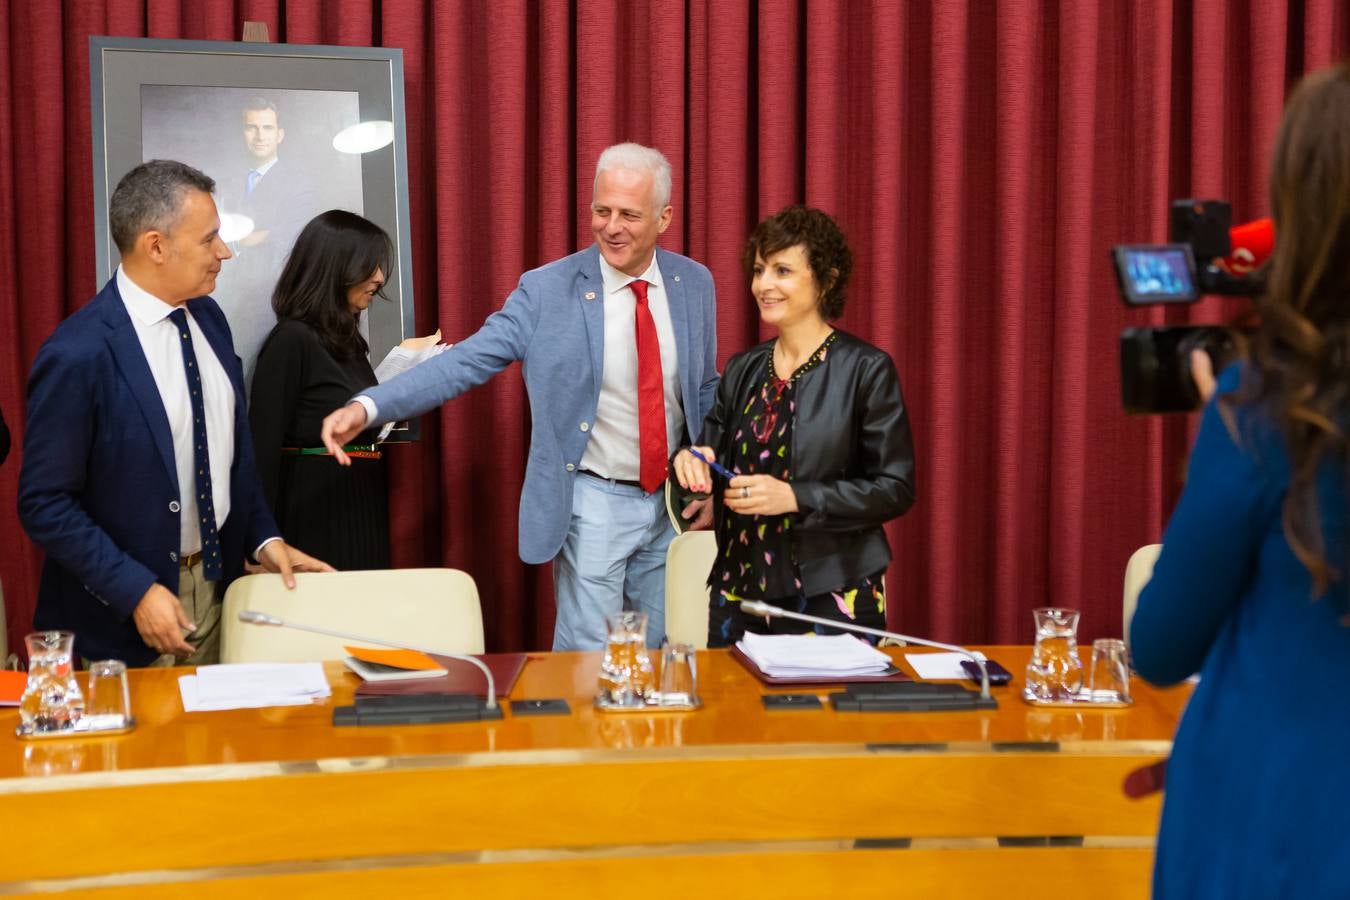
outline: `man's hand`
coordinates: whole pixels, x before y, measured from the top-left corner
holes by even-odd
[[[713,518],[713,508],[712,497],[702,499],[692,500],[684,508],[681,514],[684,519],[688,521],[688,530],[693,531],[706,530],[711,527]]]
[[[296,584],[292,572],[332,572],[336,570],[330,565],[286,544],[283,540],[274,540],[265,544],[259,552],[259,561],[265,570],[272,573],[280,573],[288,589],[293,589]]]
[[[143,641],[152,649],[161,654],[171,654],[180,658],[189,656],[196,649],[184,639],[184,631],[192,632],[196,628],[195,624],[188,620],[178,598],[162,585],[155,582],[143,596],[133,611],[133,620]]]
[[[341,447],[366,428],[367,418],[365,408],[359,403],[354,401],[331,413],[324,419],[321,429],[321,438],[326,448],[340,465],[351,466],[351,461]]]
[[[768,475],[738,475],[730,480],[728,489],[724,494],[725,505],[734,512],[744,515],[774,515],[799,511],[794,492],[790,484]]]

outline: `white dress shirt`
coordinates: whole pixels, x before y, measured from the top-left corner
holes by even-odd
[[[638,279],[611,267],[601,254],[599,261],[603,285],[604,334],[601,390],[590,439],[581,460],[581,467],[609,478],[638,481],[640,474],[638,411],[638,367],[635,322],[636,298],[628,284]],[[667,453],[672,453],[685,431],[677,352],[667,292],[654,254],[650,265],[639,278],[648,282],[648,303],[654,322],[660,348],[667,431]]]
[[[157,387],[171,429],[180,500],[180,552],[185,555],[202,549],[195,484],[192,409],[178,328],[168,317],[175,307],[149,293],[134,283],[119,265],[116,273],[117,287],[128,312]],[[213,500],[217,528],[222,528],[230,511],[230,473],[233,461],[235,430],[235,395],[229,377],[204,333],[184,306],[203,389]]]

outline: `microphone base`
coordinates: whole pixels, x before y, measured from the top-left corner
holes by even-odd
[[[400,695],[357,697],[354,705],[334,708],[332,721],[334,726],[374,726],[492,720],[503,718],[501,706],[487,708],[485,698],[472,694],[412,694]]]
[[[995,699],[981,697],[979,693],[955,684],[937,683],[904,682],[900,683],[880,683],[851,685],[843,692],[828,695],[831,705],[837,712],[919,712],[997,709],[998,705]]]

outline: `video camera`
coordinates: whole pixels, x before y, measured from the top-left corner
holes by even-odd
[[[1232,228],[1230,204],[1222,200],[1173,200],[1170,221],[1171,244],[1121,245],[1111,249],[1122,300],[1130,306],[1196,302],[1203,295],[1255,296],[1263,290],[1264,278],[1259,268],[1274,246],[1272,220],[1264,219]],[[1208,353],[1216,374],[1236,357],[1239,348],[1235,330],[1217,324],[1158,327],[1129,327],[1121,333],[1120,346],[1122,402],[1127,413],[1144,414],[1193,411],[1202,403],[1190,369],[1190,354],[1197,348]]]

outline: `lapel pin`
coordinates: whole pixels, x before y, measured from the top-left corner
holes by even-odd
[[[596,297],[596,293],[592,291],[584,293],[584,300],[594,300]]]
[[[677,274],[675,277],[674,275],[674,281],[678,283],[679,281],[680,283],[680,278]]]

